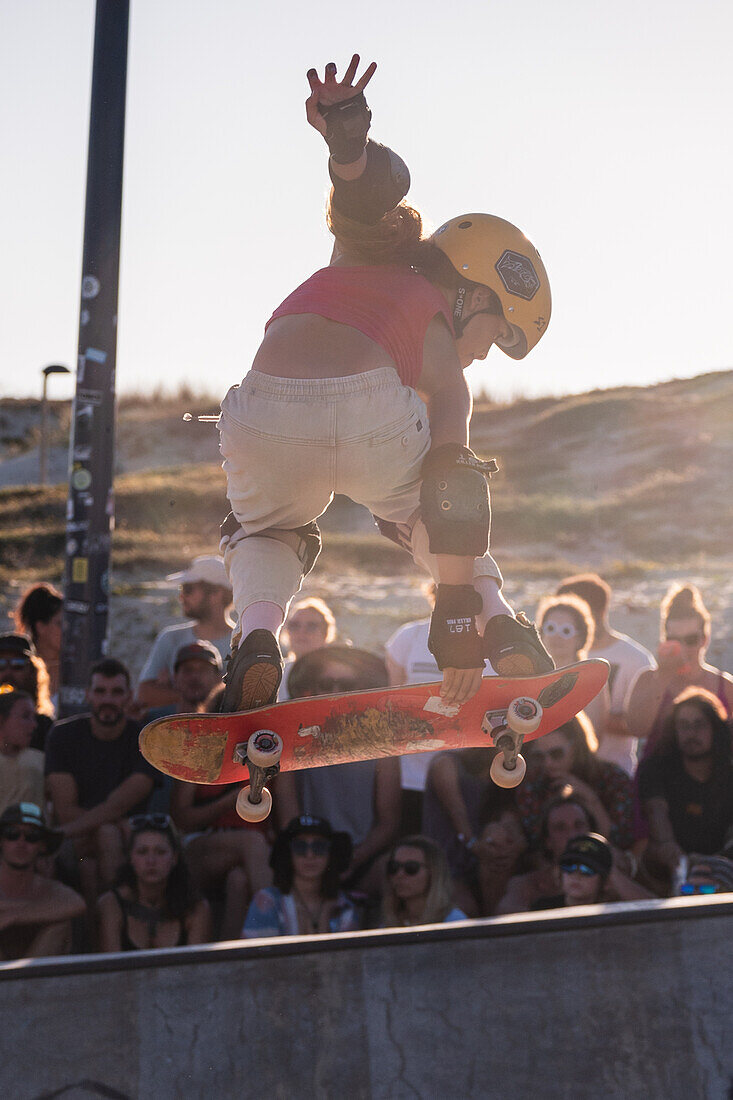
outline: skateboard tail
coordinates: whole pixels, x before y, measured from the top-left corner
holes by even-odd
[[[159,719],[146,726],[140,734],[139,744],[143,757],[156,769],[188,782],[205,784],[213,781],[221,772],[224,761],[228,738],[226,730],[218,733],[210,731],[204,739],[195,733],[190,719],[183,715],[179,721],[174,721],[170,718]]]

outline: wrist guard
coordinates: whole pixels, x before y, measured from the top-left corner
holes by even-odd
[[[499,468],[494,460],[486,462],[477,458],[471,450],[458,444],[448,443],[436,448],[429,453],[423,463],[420,497],[421,516],[428,535],[430,553],[480,557],[488,551],[490,528],[490,505],[487,478]]]
[[[428,647],[441,670],[447,667],[465,669],[484,668],[481,638],[476,629],[475,616],[482,610],[482,598],[471,585],[453,585],[439,584],[434,608],[431,619],[428,641]]]
[[[365,95],[361,92],[351,98],[329,106],[319,106],[319,112],[325,120],[327,129],[325,138],[331,155],[336,162],[342,164],[349,164],[358,160],[364,151],[371,122],[371,112],[366,102]]]
[[[395,208],[407,194],[410,186],[410,176],[407,167],[400,157],[390,149],[369,139],[366,144],[367,164],[361,176],[353,180],[344,180],[338,177],[329,164],[329,173],[334,187],[333,204],[335,209],[349,219],[362,224],[374,225],[387,213]]]

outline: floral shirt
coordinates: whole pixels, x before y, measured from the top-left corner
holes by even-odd
[[[299,928],[296,904],[291,894],[286,895],[273,886],[261,890],[256,894],[249,907],[242,932],[243,938],[258,938],[297,935],[301,934]],[[359,923],[356,909],[353,904],[343,893],[339,893],[329,923],[329,931],[333,933],[359,930]]]
[[[621,767],[609,762],[597,760],[597,775],[591,785],[611,819],[610,843],[621,849],[629,849],[633,840],[633,782]],[[533,846],[539,842],[542,816],[545,806],[555,796],[549,792],[544,779],[523,782],[516,790],[516,802],[525,829]]]

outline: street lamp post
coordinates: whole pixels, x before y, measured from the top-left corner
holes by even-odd
[[[48,376],[52,374],[66,374],[71,373],[67,367],[59,364],[52,364],[43,368],[43,382],[41,412],[40,466],[40,484],[45,486],[47,478],[47,388]]]

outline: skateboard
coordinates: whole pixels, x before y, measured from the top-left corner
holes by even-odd
[[[202,784],[228,784],[245,781],[247,769],[250,781],[238,794],[237,811],[244,820],[257,821],[267,818],[273,801],[265,783],[280,771],[291,771],[419,752],[494,746],[500,750],[491,765],[491,777],[498,786],[515,787],[522,781],[527,767],[520,753],[522,743],[542,736],[571,719],[597,695],[607,681],[610,666],[602,659],[592,659],[542,675],[517,678],[485,677],[477,694],[462,706],[447,705],[440,697],[440,682],[343,694],[318,696],[286,701],[238,714],[181,714],[155,719],[139,733],[140,752],[156,769],[179,780]]]

